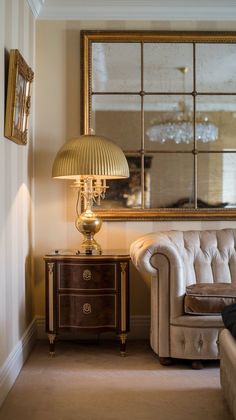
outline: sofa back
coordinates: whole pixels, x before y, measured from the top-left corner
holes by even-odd
[[[224,230],[190,231],[170,231],[165,233],[180,255],[183,262],[185,274],[186,285],[197,283],[206,283],[221,282],[228,283],[232,282],[236,284],[236,229],[222,229]]]

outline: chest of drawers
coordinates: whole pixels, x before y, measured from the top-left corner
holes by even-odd
[[[108,331],[114,331],[119,335],[121,354],[125,354],[126,337],[129,330],[129,262],[130,258],[127,253],[119,251],[107,252],[102,255],[78,255],[71,253],[57,253],[44,256],[45,263],[46,317],[46,330],[48,334],[50,346],[50,354],[54,354],[55,350],[55,339],[60,333],[69,331],[100,333]]]

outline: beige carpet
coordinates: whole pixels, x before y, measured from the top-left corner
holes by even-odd
[[[125,358],[120,357],[117,343],[104,341],[99,344],[83,344],[76,342],[57,342],[57,354],[55,358],[49,358],[47,342],[39,342],[29,358],[0,411],[0,420],[134,420],[232,420],[222,395],[219,379],[219,364],[215,362],[205,363],[205,369],[198,371],[193,371],[188,364],[180,363],[170,367],[162,367],[146,342],[128,342],[128,354]]]

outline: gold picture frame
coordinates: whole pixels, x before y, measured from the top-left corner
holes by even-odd
[[[4,136],[20,145],[27,145],[28,123],[28,117],[30,112],[31,100],[31,85],[34,77],[34,73],[30,67],[29,67],[20,53],[17,49],[11,49],[10,54],[8,76],[7,95],[5,121],[5,129]]]

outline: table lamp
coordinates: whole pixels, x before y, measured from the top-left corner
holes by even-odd
[[[104,198],[107,187],[106,180],[113,179],[125,178],[129,177],[129,167],[125,156],[120,147],[105,137],[94,135],[91,129],[88,134],[82,135],[65,143],[58,152],[53,164],[52,173],[53,178],[74,180],[74,186],[78,188],[77,214],[76,227],[84,236],[79,252],[87,254],[102,254],[101,246],[94,240],[94,235],[101,229],[102,221],[92,210],[94,202],[100,205],[100,199]],[[78,209],[78,202],[84,201],[84,210],[80,215]]]

